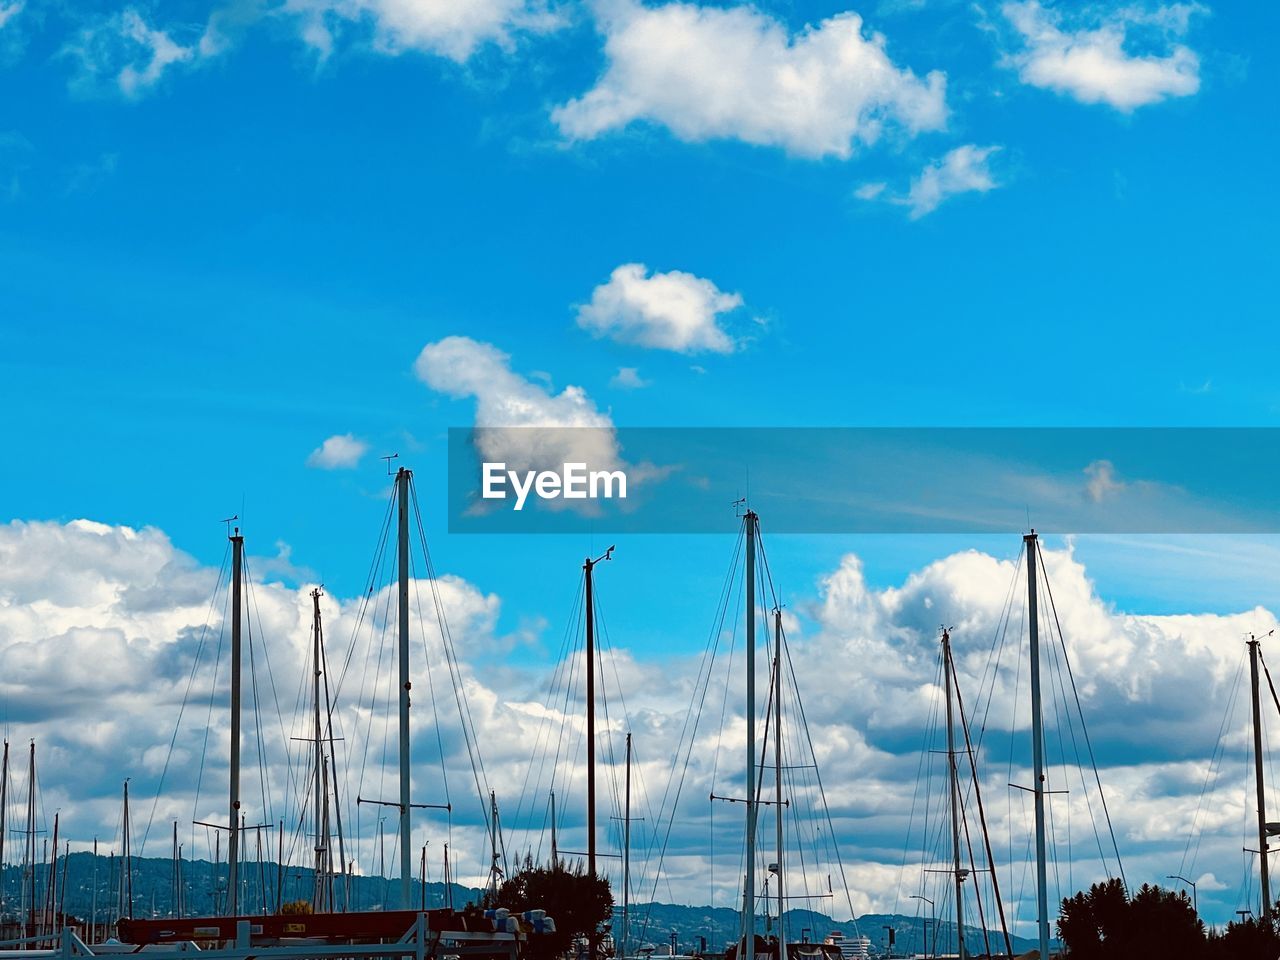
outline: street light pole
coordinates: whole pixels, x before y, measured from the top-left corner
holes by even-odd
[[[1187,879],[1178,875],[1167,875],[1166,879],[1173,879],[1181,881],[1191,887],[1193,904],[1193,910],[1198,920],[1198,907],[1196,887],[1196,882]]]
[[[929,904],[931,909],[931,916],[930,920],[934,928],[934,947],[936,948],[937,927],[936,916],[936,904],[930,899],[921,895],[911,895],[910,899],[917,899],[925,902]],[[926,924],[925,939],[925,946],[926,950],[932,956],[936,956],[936,949],[930,950],[928,940],[928,929]]]

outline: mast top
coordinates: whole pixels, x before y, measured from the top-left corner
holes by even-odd
[[[1038,538],[1035,529],[1031,528],[1029,533],[1023,537],[1025,543],[1030,543],[1036,541]]]

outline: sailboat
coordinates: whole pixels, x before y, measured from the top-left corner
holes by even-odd
[[[237,527],[232,533],[231,741],[229,789],[228,872],[226,915],[155,919],[123,918],[117,923],[121,940],[138,947],[208,941],[223,942],[242,950],[252,948],[257,956],[270,956],[275,944],[303,941],[350,945],[351,956],[369,952],[354,944],[382,941],[409,945],[395,955],[410,954],[447,945],[450,955],[476,955],[490,960],[516,960],[530,936],[519,930],[515,918],[488,918],[477,909],[413,909],[410,843],[412,810],[427,806],[410,800],[410,487],[412,471],[400,467],[395,476],[394,494],[397,512],[398,686],[398,801],[385,804],[398,809],[400,838],[399,910],[335,912],[336,901],[329,886],[333,875],[325,813],[330,753],[326,754],[323,744],[333,745],[331,731],[326,735],[321,717],[320,666],[322,662],[319,590],[313,592],[315,676],[313,680],[315,775],[316,883],[313,913],[250,915],[239,909],[237,876],[240,863],[240,729],[242,588],[244,539]]]
[[[787,960],[842,960],[840,945],[833,943],[788,940],[786,926],[785,861],[783,812],[790,802],[783,796],[782,759],[782,694],[783,628],[781,607],[776,605],[773,611],[774,644],[771,716],[773,725],[775,795],[772,801],[762,799],[762,780],[757,777],[756,686],[756,632],[757,620],[756,569],[759,534],[759,517],[754,511],[746,510],[743,516],[745,544],[745,614],[746,732],[746,842],[742,910],[742,928],[739,940],[726,951],[726,960],[754,960],[759,957]],[[756,867],[759,807],[772,805],[775,813],[775,861],[767,866],[777,890],[777,933],[773,937],[756,933]]]

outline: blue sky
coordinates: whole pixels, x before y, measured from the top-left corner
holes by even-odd
[[[220,551],[213,520],[246,506],[263,524],[251,536],[287,542],[332,578],[361,567],[335,558],[361,544],[358,491],[378,489],[376,463],[335,478],[305,470],[306,454],[330,434],[351,432],[371,443],[370,455],[401,450],[429,480],[444,426],[470,423],[470,406],[431,394],[410,372],[422,344],[458,333],[498,346],[520,372],[542,371],[557,388],[577,383],[620,425],[1272,425],[1278,392],[1261,361],[1276,336],[1266,306],[1275,204],[1265,165],[1276,135],[1265,106],[1269,64],[1252,49],[1268,33],[1267,8],[1195,8],[1184,35],[1152,40],[1128,27],[1133,57],[1184,44],[1198,57],[1198,91],[1125,110],[1025,84],[1002,60],[1018,49],[1002,11],[943,3],[858,9],[903,70],[946,73],[946,128],[913,136],[892,124],[878,142],[816,159],[731,136],[685,137],[646,119],[586,141],[570,141],[551,119],[553,109],[588,90],[606,63],[591,7],[555,6],[555,30],[509,29],[505,45],[481,41],[461,64],[427,45],[381,53],[378,15],[336,22],[334,47],[326,58],[302,38],[306,18],[247,5],[218,54],[169,64],[153,83],[125,92],[120,72],[150,63],[148,50],[129,46],[115,18],[129,10],[177,44],[197,45],[218,12],[197,6],[71,8],[30,3],[5,21],[9,80],[0,164],[11,189],[0,214],[11,469],[4,480],[16,516],[90,516],[163,527],[201,557]],[[617,265],[631,261],[706,278],[744,301],[728,320],[742,345],[729,356],[639,349],[590,336],[574,323],[575,310]],[[959,195],[914,221],[903,207],[856,200],[858,186],[883,180],[899,190],[927,164],[963,143],[992,145],[993,190]],[[843,6],[762,7],[759,14],[794,32],[844,10]],[[73,50],[89,30],[101,45],[92,76]],[[1082,31],[1120,14],[1101,5],[1071,14]],[[624,365],[653,386],[631,391],[608,385]],[[448,555],[465,570],[477,551],[462,541]]]
[[[550,400],[577,385],[589,410],[618,426],[1275,426],[1280,394],[1274,373],[1275,59],[1268,55],[1280,13],[1270,4],[766,3],[760,5],[477,2],[475,23],[458,26],[426,0],[124,4],[6,1],[0,13],[0,389],[6,432],[0,499],[12,520],[89,520],[163,530],[178,548],[215,567],[225,549],[220,518],[243,512],[251,553],[286,557],[345,597],[359,591],[388,489],[378,455],[397,452],[416,470],[438,565],[503,598],[501,630],[540,620],[558,637],[582,556],[609,538],[448,536],[444,531],[445,430],[478,422],[476,397],[414,371],[423,347],[459,336],[507,355],[506,370]],[[1074,546],[1104,602],[1135,613],[1229,613],[1277,605],[1275,538],[1142,538],[1081,537]],[[607,573],[611,624],[629,624],[638,657],[692,653],[704,635],[735,522],[726,504],[724,537],[630,538]],[[970,547],[1009,559],[1021,544],[1013,537],[788,537],[771,545],[774,568],[803,596],[854,551],[874,587],[891,587],[938,557]],[[736,300],[690,321],[722,339],[664,346],[651,313],[628,301],[593,327],[580,310],[626,264]],[[326,438],[350,435],[363,452],[332,470],[307,465]],[[628,106],[620,118],[578,109],[594,91]],[[832,49],[856,64],[845,76]]]

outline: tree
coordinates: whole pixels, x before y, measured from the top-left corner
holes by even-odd
[[[1250,917],[1240,922],[1230,922],[1224,933],[1210,938],[1208,956],[1217,960],[1276,960],[1280,955],[1280,932],[1274,919],[1265,921]],[[1273,918],[1280,909],[1279,902],[1273,910]]]
[[[495,896],[490,893],[485,896],[485,907],[505,907],[514,914],[534,909],[543,909],[555,922],[557,932],[530,937],[530,953],[538,957],[559,957],[569,950],[576,938],[585,937],[596,931],[612,915],[613,899],[607,878],[587,876],[580,862],[571,871],[558,862],[554,867],[533,866],[531,858],[527,858],[522,868],[506,880]]]
[[[1192,960],[1206,956],[1206,933],[1186,895],[1144,884],[1131,899],[1120,880],[1114,878],[1092,886],[1089,891],[1063,900],[1058,925],[1059,935],[1072,960],[1104,960],[1175,956]]]

